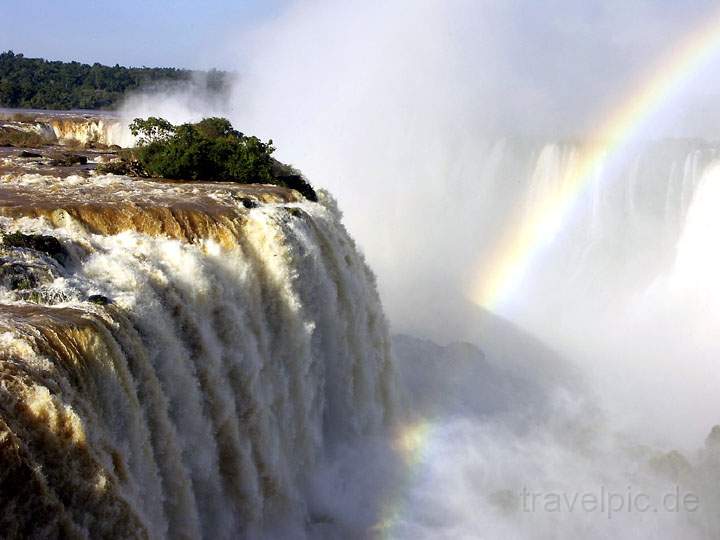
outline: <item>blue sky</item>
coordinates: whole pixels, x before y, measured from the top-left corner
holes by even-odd
[[[299,4],[304,11],[313,4],[348,4],[362,10],[372,9],[369,4],[384,7],[405,2],[383,0],[96,0],[0,0],[0,50],[12,49],[27,56],[108,64],[187,67],[196,68],[242,68],[238,61],[245,35],[277,16],[288,4]],[[478,6],[489,13],[502,10],[512,14],[512,25],[519,33],[520,41],[536,41],[542,45],[532,56],[565,54],[574,49],[579,56],[606,54],[609,45],[618,46],[623,39],[630,43],[631,53],[639,51],[647,41],[654,47],[670,38],[691,20],[693,24],[717,2],[710,0],[447,0],[448,10],[471,12]],[[421,6],[434,0],[417,0],[404,6]],[[533,64],[546,68],[546,64],[533,58]],[[573,41],[572,46],[563,48],[563,41]]]
[[[27,56],[63,60],[77,60],[90,63],[97,61],[106,64],[191,67],[196,68],[224,67],[215,53],[224,47],[241,33],[249,30],[275,15],[285,0],[99,0],[93,1],[69,0],[0,0],[0,50],[12,49]]]
[[[310,99],[328,87],[342,96],[356,96],[374,84],[406,88],[412,79],[420,89],[448,88],[446,99],[455,99],[454,92],[474,95],[469,107],[493,110],[499,126],[538,125],[538,132],[555,125],[570,133],[579,131],[605,108],[612,109],[657,62],[670,54],[676,44],[717,13],[719,0],[181,0],[0,0],[0,50],[11,49],[31,57],[124,65],[230,69],[242,75],[245,89],[263,84],[256,77],[265,77],[280,89],[307,85]],[[694,99],[677,101],[692,125],[720,126],[720,57],[686,84]],[[452,88],[442,78],[452,75],[455,79]],[[345,86],[337,84],[344,74],[350,74]],[[288,100],[292,97],[284,94],[276,99]],[[433,90],[430,99],[442,94]],[[407,67],[405,74],[396,64]]]

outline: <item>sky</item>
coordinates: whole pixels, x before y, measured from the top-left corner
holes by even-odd
[[[584,120],[588,113],[612,109],[657,59],[667,55],[677,39],[691,32],[718,8],[716,0],[367,0],[122,0],[65,0],[0,0],[0,51],[9,49],[30,57],[135,66],[227,69],[245,77],[250,69],[273,69],[261,64],[271,57],[287,72],[301,68],[313,72],[321,57],[335,64],[334,69],[345,70],[352,54],[362,63],[375,53],[375,69],[381,71],[385,58],[423,53],[452,69],[457,88],[494,103],[493,108],[502,111],[501,126],[523,126],[526,131],[565,134],[592,129]],[[692,81],[692,109],[681,113],[693,124],[720,125],[717,107],[720,84],[720,65],[704,71],[707,81]],[[349,92],[356,92],[362,73],[352,75]],[[428,58],[415,58],[411,63],[423,66]],[[427,11],[435,12],[434,20],[422,18]],[[314,79],[324,79],[324,65]],[[399,20],[414,21],[401,28]],[[382,50],[373,36],[382,38]],[[396,83],[402,85],[408,80],[398,77]],[[418,44],[407,45],[417,37]]]
[[[234,37],[273,17],[285,0],[215,0],[200,2],[193,0],[65,0],[61,2],[53,0],[0,0],[0,19],[2,26],[0,37],[0,50],[12,50],[30,57],[41,57],[54,60],[76,60],[88,63],[98,62],[109,65],[122,65],[162,67],[181,67],[202,69],[230,67],[217,54],[218,49],[226,47]]]
[[[123,65],[172,66],[197,68],[226,67],[229,55],[227,49],[242,40],[243,35],[273,19],[289,5],[311,6],[323,2],[296,0],[213,0],[201,2],[194,0],[68,0],[61,2],[53,0],[1,0],[0,19],[3,29],[0,35],[0,50],[10,49],[32,57]],[[501,9],[512,16],[514,29],[523,31],[518,46],[522,47],[524,41],[541,43],[543,47],[534,49],[532,66],[548,66],[542,59],[549,54],[561,53],[557,58],[558,63],[571,64],[591,50],[610,49],[617,50],[630,45],[641,48],[649,42],[657,42],[659,36],[672,39],[673,30],[703,16],[715,3],[709,0],[592,0],[497,1],[477,0],[489,11]],[[563,44],[572,38],[576,45],[569,50]],[[427,2],[418,0],[417,6]]]

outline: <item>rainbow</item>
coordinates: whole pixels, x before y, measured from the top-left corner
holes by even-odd
[[[533,212],[533,217],[516,230],[491,259],[490,272],[481,272],[478,285],[472,292],[472,300],[491,311],[497,309],[518,286],[535,259],[562,228],[573,208],[607,162],[635,139],[649,120],[676,94],[687,80],[702,69],[720,50],[720,12],[709,19],[708,23],[673,49],[674,53],[670,55],[613,115],[606,121],[592,139],[600,142],[589,147],[568,173],[559,192],[545,198]],[[399,427],[394,438],[394,448],[404,461],[406,468],[405,479],[389,497],[378,522],[371,531],[376,537],[393,538],[395,526],[404,518],[405,500],[423,465],[431,458],[437,423],[422,419]]]
[[[663,109],[663,105],[676,95],[687,81],[701,70],[720,50],[720,12],[709,18],[707,24],[674,47],[672,52],[650,75],[621,107],[605,121],[592,139],[600,142],[587,149],[565,178],[561,189],[545,198],[532,211],[532,216],[506,237],[484,265],[469,295],[473,302],[491,311],[495,311],[507,301],[517,289],[538,255],[549,245],[566,222],[571,212],[608,160],[617,154],[634,140],[652,117]]]
[[[392,538],[393,528],[403,517],[402,513],[405,506],[404,497],[412,488],[411,484],[415,480],[414,473],[428,458],[429,445],[434,424],[424,418],[401,426],[396,431],[392,445],[395,452],[401,457],[404,468],[404,481],[395,487],[389,495],[389,501],[383,507],[378,523],[373,526],[370,531],[373,538]]]

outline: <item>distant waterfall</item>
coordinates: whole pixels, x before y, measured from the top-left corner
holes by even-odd
[[[5,286],[0,314],[0,494],[3,530],[10,535],[179,538],[234,538],[275,518],[304,513],[303,484],[325,451],[355,436],[380,432],[393,416],[395,386],[387,326],[371,272],[340,222],[340,214],[327,194],[320,203],[301,202],[254,204],[231,196],[220,183],[209,196],[229,205],[218,220],[234,234],[213,240],[201,230],[191,243],[171,236],[146,234],[139,206],[132,227],[116,234],[97,234],[84,214],[67,213],[51,227],[56,216],[0,218],[4,229],[41,232],[59,237],[72,256],[64,265],[32,250],[2,247],[2,265],[21,267],[42,284],[32,302]],[[104,183],[112,191],[152,191],[152,186],[121,178],[56,180],[26,177],[19,180],[52,190],[86,189],[89,196]],[[170,186],[180,207],[202,188]],[[191,229],[198,215],[178,213],[168,217]],[[103,223],[118,222],[107,206]],[[93,293],[102,299],[96,304],[86,301]]]
[[[85,115],[80,113],[61,113],[45,114],[41,112],[12,114],[0,112],[0,128],[35,133],[48,144],[54,144],[91,147],[95,145],[105,146],[116,145],[128,147],[134,145],[134,139],[126,123],[111,114],[100,116]]]
[[[718,277],[720,270],[720,256],[715,246],[720,228],[720,214],[718,210],[720,203],[720,163],[717,163],[704,172],[697,187],[696,194],[689,207],[677,248],[677,256],[671,276],[674,288],[686,294],[690,293],[698,309],[705,311],[712,310],[715,314],[720,307],[720,288],[718,284]]]
[[[596,305],[625,291],[638,291],[650,286],[655,278],[672,270],[677,256],[677,249],[691,206],[698,206],[697,197],[708,197],[709,186],[699,189],[702,180],[720,155],[720,146],[693,140],[668,140],[644,144],[607,163],[595,172],[587,187],[571,204],[564,222],[553,239],[535,259],[519,291],[513,295],[518,301],[517,314],[532,326],[531,319],[542,320],[554,302],[570,304],[580,295],[589,301],[583,306]],[[583,146],[575,143],[538,144],[518,152],[519,144],[509,148],[509,154],[501,160],[494,160],[500,168],[478,179],[478,188],[484,195],[474,213],[495,217],[494,224],[484,220],[482,229],[476,228],[481,263],[492,259],[492,248],[505,231],[519,229],[537,221],[536,213],[543,208],[543,201],[556,197],[582,157]],[[518,163],[526,163],[525,173],[508,172],[513,152]],[[505,177],[505,184],[495,181],[494,177]],[[523,312],[537,308],[537,313]]]

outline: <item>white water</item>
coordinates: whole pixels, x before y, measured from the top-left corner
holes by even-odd
[[[508,331],[486,314],[463,305],[441,308],[442,320],[463,320],[463,324],[433,328],[430,319],[414,322],[438,333],[454,332],[453,338],[479,343],[491,365],[472,369],[431,349],[401,352],[402,390],[445,384],[444,390],[425,397],[413,408],[434,411],[423,459],[403,500],[404,511],[389,530],[392,538],[716,538],[719,533],[718,512],[720,469],[717,447],[704,440],[720,416],[717,326],[720,320],[715,239],[720,228],[717,216],[720,180],[716,146],[689,140],[646,144],[606,167],[583,197],[575,201],[571,217],[551,244],[534,262],[520,289],[501,307],[503,314],[540,337],[576,367],[571,372],[531,343],[522,347],[519,335],[509,336],[516,349],[508,353]],[[516,177],[508,204],[510,219],[496,222],[492,234],[531,218],[537,203],[557,190],[579,149],[566,145],[549,145],[532,154],[538,157],[525,176]],[[493,397],[499,384],[453,382],[468,377],[496,382],[499,369],[513,369],[545,392],[539,397],[528,382],[516,390],[515,404],[508,406],[508,397],[481,407],[471,405],[478,387]],[[643,512],[624,503],[620,511],[583,510],[582,496],[599,497],[600,492],[648,497],[652,510]],[[675,489],[699,498],[699,508],[676,510],[665,509],[661,500]],[[480,178],[480,190],[491,204],[504,199],[495,184]],[[548,493],[566,498],[558,508],[542,506]],[[415,364],[431,374],[418,382],[407,374]],[[533,510],[522,498],[523,490],[542,495]],[[683,455],[666,453],[678,449]]]
[[[309,502],[332,531],[369,531],[388,506],[401,508],[397,518],[379,530],[393,538],[481,537],[498,538],[648,537],[655,538],[714,538],[720,529],[717,521],[719,469],[716,448],[703,441],[718,419],[720,374],[714,364],[719,350],[712,337],[718,318],[713,250],[708,250],[716,231],[718,145],[692,140],[665,140],[635,146],[606,164],[581,198],[575,201],[564,228],[534,263],[521,286],[500,309],[500,313],[556,350],[562,361],[470,304],[472,285],[490,269],[492,249],[503,232],[531,220],[540,200],[557,191],[583,150],[573,143],[541,143],[510,138],[488,143],[475,138],[437,151],[438,155],[416,162],[392,162],[371,181],[344,182],[335,186],[345,198],[361,189],[372,205],[349,204],[351,219],[380,275],[396,328],[440,341],[465,340],[480,345],[494,369],[509,370],[502,374],[460,367],[430,348],[401,357],[405,373],[401,388],[411,413],[428,415],[433,427],[424,445],[423,460],[405,472],[410,480],[387,470],[382,461],[392,461],[381,444],[360,450],[345,447],[312,478]],[[658,512],[587,512],[579,510],[527,512],[518,506],[523,488],[542,493],[559,493],[571,498],[604,492],[646,494]],[[675,490],[701,498],[698,512],[660,509],[662,498]],[[472,406],[482,385],[469,382],[483,375],[507,389],[499,411],[491,386],[488,399]],[[417,186],[405,191],[388,187],[388,183],[407,176],[418,180]],[[368,156],[360,153],[344,174],[358,176]],[[437,385],[444,390],[431,391],[421,407],[408,397]],[[327,171],[333,168],[318,154],[310,167]],[[540,387],[534,390],[514,382],[519,374]],[[427,177],[446,179],[423,190]],[[314,144],[297,142],[300,154]],[[443,158],[443,149],[457,158]]]
[[[126,126],[116,118],[66,118],[58,117],[49,119],[48,123],[60,144],[73,143],[78,143],[82,145],[87,145],[91,143],[99,143],[105,145],[116,145],[124,147],[132,146],[133,138]]]
[[[45,533],[51,536],[64,526],[80,536],[106,534],[143,535],[145,531],[152,537],[230,538],[261,532],[269,527],[302,531],[308,516],[306,482],[328,451],[357,437],[381,433],[394,411],[394,378],[386,326],[372,274],[342,226],[333,201],[325,195],[322,203],[267,204],[247,211],[238,201],[237,223],[241,228],[240,242],[228,249],[209,239],[193,244],[128,231],[112,236],[93,235],[69,218],[57,229],[38,219],[3,220],[4,229],[49,233],[61,239],[74,256],[66,268],[51,264],[53,280],[45,286],[69,299],[42,312],[50,316],[62,307],[77,309],[89,329],[67,332],[52,322],[43,334],[43,317],[3,311],[3,381],[13,380],[22,364],[29,375],[14,391],[16,398],[2,394],[4,408],[14,398],[32,409],[37,426],[24,415],[4,414],[10,431],[35,442],[29,458],[38,478],[49,486],[48,500],[61,499],[65,506],[48,513]],[[117,189],[136,190],[131,179],[56,179],[58,189],[91,188],[93,182],[114,183]],[[78,458],[53,465],[50,457],[63,450],[80,452],[93,466],[81,471]],[[87,295],[101,293],[115,302],[105,309],[86,302]],[[73,418],[69,443],[64,437],[66,423],[46,420],[58,416]],[[44,467],[61,467],[60,478],[43,473]],[[31,255],[17,249],[8,254],[20,261]],[[39,435],[46,429],[60,438],[56,443]],[[19,524],[33,519],[33,515],[16,515]],[[11,291],[4,292],[5,300],[15,306]],[[54,180],[27,177],[27,182],[50,182]]]
[[[128,127],[131,118],[124,122],[110,115],[103,115],[99,113],[95,116],[61,112],[56,111],[51,113],[36,111],[28,113],[21,110],[6,109],[0,112],[0,127],[33,133],[38,135],[48,144],[76,144],[87,146],[96,143],[103,145],[116,145],[126,147],[133,146],[134,139]],[[12,118],[23,115],[34,119],[18,121]]]
[[[603,169],[554,243],[533,264],[525,282],[498,311],[521,329],[487,314],[468,301],[475,282],[493,270],[492,249],[503,232],[519,226],[532,215],[536,203],[555,190],[579,149],[556,141],[556,134],[586,133],[637,87],[648,64],[705,16],[700,5],[641,2],[514,2],[428,1],[361,2],[291,2],[253,42],[232,47],[248,57],[232,113],[236,128],[275,140],[281,160],[290,161],[336,195],[378,279],[394,328],[444,342],[462,339],[481,347],[486,356],[462,345],[419,347],[402,357],[402,391],[414,413],[426,415],[431,428],[406,472],[385,452],[359,444],[343,445],[316,471],[306,504],[315,508],[314,524],[349,526],[352,534],[365,535],[389,507],[393,516],[381,531],[394,538],[718,538],[718,446],[703,443],[712,425],[718,423],[717,316],[714,243],[717,174],[712,167],[718,147],[695,141],[674,141],[634,147]],[[700,511],[619,512],[525,511],[519,507],[522,488],[566,495],[628,490],[649,495],[653,504],[676,487],[700,496]],[[202,116],[193,106],[162,104],[176,123]],[[717,124],[704,117],[681,132],[717,134]],[[497,137],[498,132],[540,133],[540,142]],[[678,116],[664,115],[659,124],[672,125]],[[487,403],[475,394],[484,391],[498,402]],[[678,447],[685,457],[666,453]],[[663,136],[648,129],[648,139]]]
[[[69,326],[43,323],[29,312],[4,312],[3,407],[19,396],[32,415],[5,414],[11,432],[35,444],[28,461],[51,488],[48,505],[60,498],[65,506],[45,511],[50,535],[64,522],[76,533],[198,537],[289,537],[382,534],[395,538],[479,537],[504,538],[606,537],[713,538],[718,530],[718,448],[702,445],[718,411],[712,258],[706,249],[717,226],[714,210],[719,176],[713,146],[674,142],[649,144],[607,169],[577,206],[572,222],[535,264],[516,300],[506,306],[508,317],[545,339],[565,360],[507,322],[493,320],[452,293],[452,284],[408,299],[419,303],[434,295],[432,309],[415,313],[413,325],[479,344],[486,356],[469,346],[399,348],[405,410],[430,422],[417,462],[401,463],[385,443],[395,395],[388,337],[373,278],[342,227],[334,203],[270,203],[248,210],[220,185],[210,196],[226,204],[235,204],[241,233],[235,246],[207,239],[194,244],[128,231],[112,236],[93,235],[67,216],[53,216],[54,228],[41,219],[2,219],[5,228],[56,235],[72,251],[72,262],[64,268],[16,250],[9,257],[47,267],[53,308],[77,308],[87,327],[68,316]],[[469,221],[464,255],[439,261],[453,277],[457,260],[472,262],[491,249],[494,234],[532,216],[534,203],[555,190],[580,150],[572,145],[502,142],[480,146],[485,164],[475,179],[464,178],[463,193],[483,192],[484,197],[465,197],[451,209],[461,218],[486,215],[479,223]],[[527,511],[520,505],[523,490],[566,494],[570,500],[603,490],[624,494],[629,488],[657,505],[676,488],[701,498],[700,511],[623,512]],[[117,177],[51,179],[30,174],[7,182],[24,185],[39,198],[67,189],[80,201],[108,203],[108,193],[156,201],[160,190],[145,182]],[[116,302],[105,309],[84,301],[97,292]],[[174,186],[166,190],[180,201],[196,196]],[[4,300],[16,306],[16,293],[5,290]],[[37,442],[46,429],[59,440]],[[407,281],[424,276],[406,271]],[[63,471],[51,478],[43,470]]]

